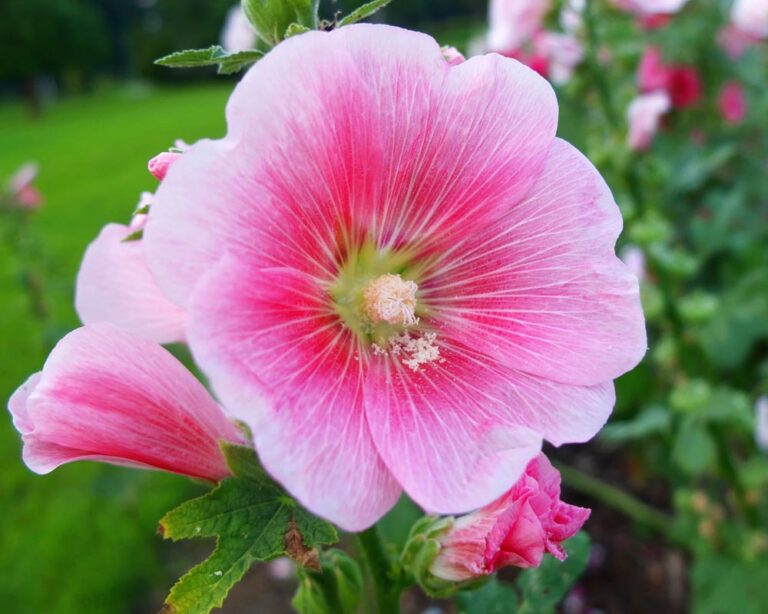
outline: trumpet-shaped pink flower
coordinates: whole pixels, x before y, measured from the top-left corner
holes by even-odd
[[[614,403],[612,379],[636,365],[646,350],[637,281],[613,253],[622,218],[601,176],[577,150],[555,137],[558,104],[548,83],[518,62],[493,54],[450,66],[433,38],[388,26],[360,25],[292,37],[279,45],[245,75],[228,102],[228,135],[220,141],[201,141],[183,155],[159,187],[144,237],[148,265],[160,287],[188,314],[188,345],[227,408],[253,428],[257,450],[266,469],[311,510],[352,531],[370,526],[394,504],[403,489],[430,512],[462,513],[489,503],[509,489],[546,439],[556,444],[589,440],[602,426]]]
[[[185,314],[179,307],[165,296],[153,279],[145,263],[143,240],[125,240],[139,229],[134,225],[109,224],[103,228],[100,234],[87,248],[77,278],[75,298],[75,307],[83,324],[111,323],[128,331],[159,343],[170,343],[184,340]],[[139,226],[145,222],[145,215],[135,222]]]
[[[589,517],[590,510],[565,503],[560,500],[560,474],[541,453],[528,466],[524,474],[511,490],[489,505],[471,514],[457,519],[451,528],[439,538],[441,550],[429,569],[436,577],[451,581],[464,581],[491,574],[504,567],[513,566],[526,568],[539,566],[546,552],[563,561],[567,555],[561,543],[577,533]]]
[[[718,107],[725,121],[730,124],[736,124],[742,122],[747,112],[746,101],[742,85],[737,81],[732,81],[725,84],[718,95]]]
[[[60,341],[47,360],[42,371],[33,375],[14,393],[8,405],[15,425],[24,438],[24,462],[36,473],[45,474],[65,463],[78,460],[96,460],[115,464],[157,469],[215,481],[227,476],[229,471],[218,446],[221,440],[240,442],[240,435],[202,385],[170,354],[160,346],[133,336],[108,324],[100,324],[76,329]]]
[[[541,29],[545,17],[551,6],[551,0],[491,0],[489,7],[489,23],[490,27],[487,38],[487,45],[490,50],[507,55],[511,55],[516,52]]]

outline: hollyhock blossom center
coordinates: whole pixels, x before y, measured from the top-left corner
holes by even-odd
[[[363,291],[363,309],[365,314],[373,323],[386,322],[392,325],[407,327],[416,324],[418,320],[415,315],[417,284],[413,281],[404,281],[400,275],[386,274],[376,278],[366,285]]]

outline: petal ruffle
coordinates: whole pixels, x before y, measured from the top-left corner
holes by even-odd
[[[380,458],[372,441],[362,404],[363,377],[358,350],[352,334],[342,326],[324,303],[323,291],[313,278],[288,269],[253,270],[244,260],[227,256],[204,278],[193,297],[190,313],[189,338],[195,357],[229,410],[252,427],[257,451],[266,469],[309,509],[348,530],[361,530],[373,524],[396,502],[401,490]]]
[[[524,201],[511,208],[507,217],[487,231],[485,238],[476,236],[456,246],[437,263],[428,282],[420,287],[425,301],[430,304],[447,335],[471,347],[494,356],[512,368],[560,382],[584,386],[609,381],[634,367],[645,353],[647,344],[637,279],[614,254],[614,245],[622,225],[620,213],[607,186],[591,163],[573,147],[558,138],[552,148],[546,168]]]
[[[164,295],[153,279],[145,263],[142,241],[123,241],[133,231],[125,225],[108,224],[87,248],[77,278],[75,304],[79,317],[84,324],[108,322],[148,339],[161,343],[170,343],[184,340],[185,313]]]
[[[428,510],[443,513],[461,513],[486,505],[508,490],[522,474],[530,460],[539,453],[542,437],[557,445],[590,439],[605,422],[614,404],[612,384],[593,387],[569,386],[538,378],[504,367],[466,347],[445,343],[440,345],[442,360],[431,363],[414,372],[392,357],[373,359],[365,396],[366,412],[376,445],[387,465],[409,495]]]

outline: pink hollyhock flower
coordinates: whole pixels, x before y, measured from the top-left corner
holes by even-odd
[[[439,538],[441,549],[430,569],[433,575],[449,581],[464,581],[491,574],[504,567],[513,566],[526,568],[539,566],[546,552],[563,561],[567,555],[561,543],[576,534],[589,518],[590,510],[565,503],[560,500],[560,474],[542,453],[529,464],[520,480],[503,496],[480,510],[458,519],[448,531]]]
[[[628,146],[632,149],[638,151],[648,149],[658,129],[662,116],[671,109],[671,100],[665,91],[661,90],[648,94],[640,95],[632,101],[627,110],[627,117],[629,128],[627,139]]]
[[[219,448],[220,440],[240,442],[240,435],[202,385],[170,354],[160,346],[133,336],[108,324],[98,324],[77,329],[62,339],[49,356],[42,371],[31,376],[11,397],[9,407],[16,428],[22,434],[24,443],[23,458],[28,467],[36,473],[45,474],[63,464],[78,460],[96,460],[114,464],[157,469],[215,481],[230,474]]]
[[[227,15],[221,34],[221,44],[227,51],[234,52],[238,52],[253,49],[257,41],[257,35],[247,18],[239,3],[231,7]]]
[[[169,169],[177,160],[182,154],[178,152],[169,151],[165,152],[162,152],[148,161],[148,170],[154,177],[160,181],[164,179]]]
[[[227,105],[228,133],[221,141],[200,141],[181,157],[158,189],[144,236],[147,263],[161,289],[188,314],[188,344],[225,406],[252,427],[258,452],[266,469],[309,509],[351,531],[372,525],[397,501],[402,489],[430,512],[463,513],[489,503],[509,489],[546,439],[557,445],[588,440],[602,427],[614,404],[613,379],[634,366],[645,353],[646,341],[637,281],[615,255],[614,244],[623,221],[598,171],[575,148],[555,137],[558,109],[550,84],[519,63],[492,53],[449,66],[436,42],[426,35],[386,26],[363,24],[293,37],[280,44],[242,78]]]
[[[491,0],[489,7],[489,24],[490,28],[487,37],[487,46],[489,50],[507,55],[511,55],[520,49],[526,41],[530,40],[537,31],[541,29],[545,17],[550,8],[550,0]]]
[[[43,200],[41,193],[33,184],[39,173],[38,165],[32,161],[21,166],[11,177],[8,184],[8,188],[13,202],[22,208],[32,210],[39,208]]]
[[[763,39],[768,38],[768,0],[735,0],[731,10],[731,19],[733,24],[742,32],[759,39]]]
[[[185,339],[185,313],[164,295],[152,277],[145,262],[143,240],[125,240],[139,230],[145,222],[146,215],[137,215],[131,225],[108,224],[86,250],[76,282],[75,305],[77,313],[84,324],[108,322],[147,339],[162,343],[180,342]]]
[[[678,65],[667,65],[663,63],[659,49],[655,47],[647,47],[643,55],[638,71],[638,85],[641,92],[645,93],[663,90],[668,93],[673,107],[678,108],[684,108],[695,104],[701,98],[701,83],[696,69],[690,66]]]
[[[718,97],[718,103],[719,109],[724,119],[727,123],[734,124],[740,123],[744,118],[746,114],[746,101],[743,88],[739,82],[732,81],[725,84],[721,90]]]
[[[680,11],[688,0],[614,0],[614,4],[620,9],[631,13],[640,16],[671,15]]]

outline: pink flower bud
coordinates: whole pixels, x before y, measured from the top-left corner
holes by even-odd
[[[121,465],[156,469],[216,481],[226,477],[230,473],[219,447],[219,441],[241,442],[241,436],[203,386],[168,352],[160,346],[127,333],[108,324],[96,324],[77,329],[62,339],[53,350],[42,371],[32,375],[14,394],[8,403],[14,424],[24,440],[23,458],[28,467],[36,473],[45,474],[63,464],[78,460],[93,460]]]
[[[494,502],[476,512],[459,518],[449,530],[439,538],[441,548],[430,569],[433,575],[449,581],[461,581],[491,574],[505,566],[530,567],[539,566],[546,551],[560,560],[567,558],[561,543],[578,532],[589,517],[591,510],[567,504],[560,500],[560,475],[543,453],[529,463],[524,474],[511,490]]]
[[[20,167],[10,178],[8,185],[11,194],[16,204],[21,208],[30,210],[37,209],[42,203],[43,199],[41,194],[37,188],[32,185],[38,174],[38,165],[33,162],[28,162]]]
[[[443,46],[441,50],[445,59],[449,65],[454,66],[461,64],[465,61],[464,55],[460,52],[453,46]]]
[[[740,83],[736,81],[732,81],[725,84],[721,90],[718,97],[718,107],[725,121],[730,124],[735,124],[739,123],[744,119],[747,109],[744,91]]]
[[[162,152],[151,159],[148,163],[148,170],[154,177],[160,181],[164,179],[169,169],[182,154],[175,152]]]

